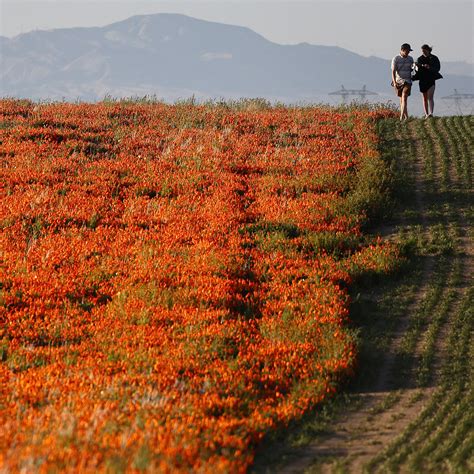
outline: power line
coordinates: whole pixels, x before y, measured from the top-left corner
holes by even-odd
[[[366,85],[363,86],[362,89],[346,89],[343,84],[340,89],[336,91],[328,93],[331,95],[337,95],[342,97],[342,103],[346,103],[349,96],[358,96],[362,100],[364,100],[366,96],[373,95],[378,95],[377,93],[367,90]]]
[[[452,100],[456,108],[460,115],[464,115],[463,108],[464,104],[472,106],[474,99],[474,93],[461,93],[456,89],[454,89],[454,93],[450,95],[442,97],[443,100]]]

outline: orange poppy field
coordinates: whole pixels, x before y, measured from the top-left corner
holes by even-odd
[[[387,273],[400,259],[397,248],[363,232],[377,192],[363,172],[381,161],[377,146],[376,121],[394,115],[385,109],[306,107],[237,107],[209,105],[126,102],[76,103],[39,103],[5,99],[0,101],[0,423],[0,470],[15,472],[209,472],[245,472],[252,464],[256,448],[267,433],[284,428],[336,392],[341,381],[352,374],[357,365],[357,348],[349,314],[349,287],[354,280],[367,273]]]

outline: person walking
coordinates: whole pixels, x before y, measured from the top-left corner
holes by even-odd
[[[414,64],[414,59],[410,56],[410,52],[413,51],[408,43],[403,43],[400,48],[400,54],[394,57],[391,62],[392,80],[391,84],[394,88],[397,95],[400,99],[400,120],[404,120],[408,119],[408,105],[407,107],[408,98],[411,94],[412,80],[412,72]]]
[[[419,79],[419,87],[423,97],[423,105],[426,118],[432,117],[434,110],[434,103],[435,81],[443,77],[440,73],[441,66],[438,57],[432,54],[432,48],[427,43],[421,46],[422,55],[416,61],[416,72],[414,79]]]

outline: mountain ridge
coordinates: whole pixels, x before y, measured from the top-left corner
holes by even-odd
[[[247,27],[195,19],[187,15],[161,13],[150,15],[138,15],[101,27],[78,27],[35,31],[0,40],[2,48],[0,62],[0,95],[25,97],[36,99],[56,98],[97,100],[107,94],[119,97],[134,95],[157,95],[166,100],[189,97],[215,98],[262,97],[290,102],[305,100],[338,88],[342,82],[349,88],[365,85],[376,92],[391,93],[390,83],[389,61],[379,57],[365,57],[337,46],[322,46],[306,43],[283,45],[270,41]],[[469,77],[449,75],[450,91],[454,88],[465,89],[472,81]]]

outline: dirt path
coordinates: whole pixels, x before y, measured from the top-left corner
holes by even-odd
[[[444,274],[435,267],[439,266],[440,256],[435,253],[422,259],[419,282],[414,298],[398,320],[397,325],[392,334],[389,350],[381,362],[378,379],[360,395],[360,404],[337,418],[330,431],[292,455],[292,460],[277,472],[286,473],[319,472],[323,473],[340,472],[364,472],[368,464],[399,436],[418,416],[430,402],[440,383],[441,371],[448,353],[447,343],[451,315],[455,314],[461,303],[454,298],[469,281],[472,268],[472,243],[469,237],[469,224],[461,211],[457,215],[453,200],[444,202],[446,213],[433,222],[429,207],[437,190],[454,186],[464,190],[443,145],[430,127],[415,120],[398,129],[399,139],[408,143],[404,159],[410,156],[415,192],[411,214],[418,216],[419,233],[426,246],[433,246],[439,229],[447,233],[451,232],[451,227],[457,224],[456,258]],[[412,363],[406,379],[402,381],[397,376],[397,359],[409,344]],[[426,365],[431,372],[424,383],[417,382],[417,369],[423,357],[427,360]],[[440,304],[444,304],[444,313],[439,313],[435,300],[432,310],[423,315],[433,291],[438,291]],[[396,241],[399,237],[399,231],[394,224],[393,228],[384,226],[384,237]],[[437,289],[432,282],[435,278],[457,281],[455,290],[445,283]],[[398,228],[405,228],[408,224],[406,218],[402,216]],[[405,139],[400,136],[401,130],[405,135]],[[458,267],[460,275],[455,276]],[[421,328],[416,332],[417,324]]]

